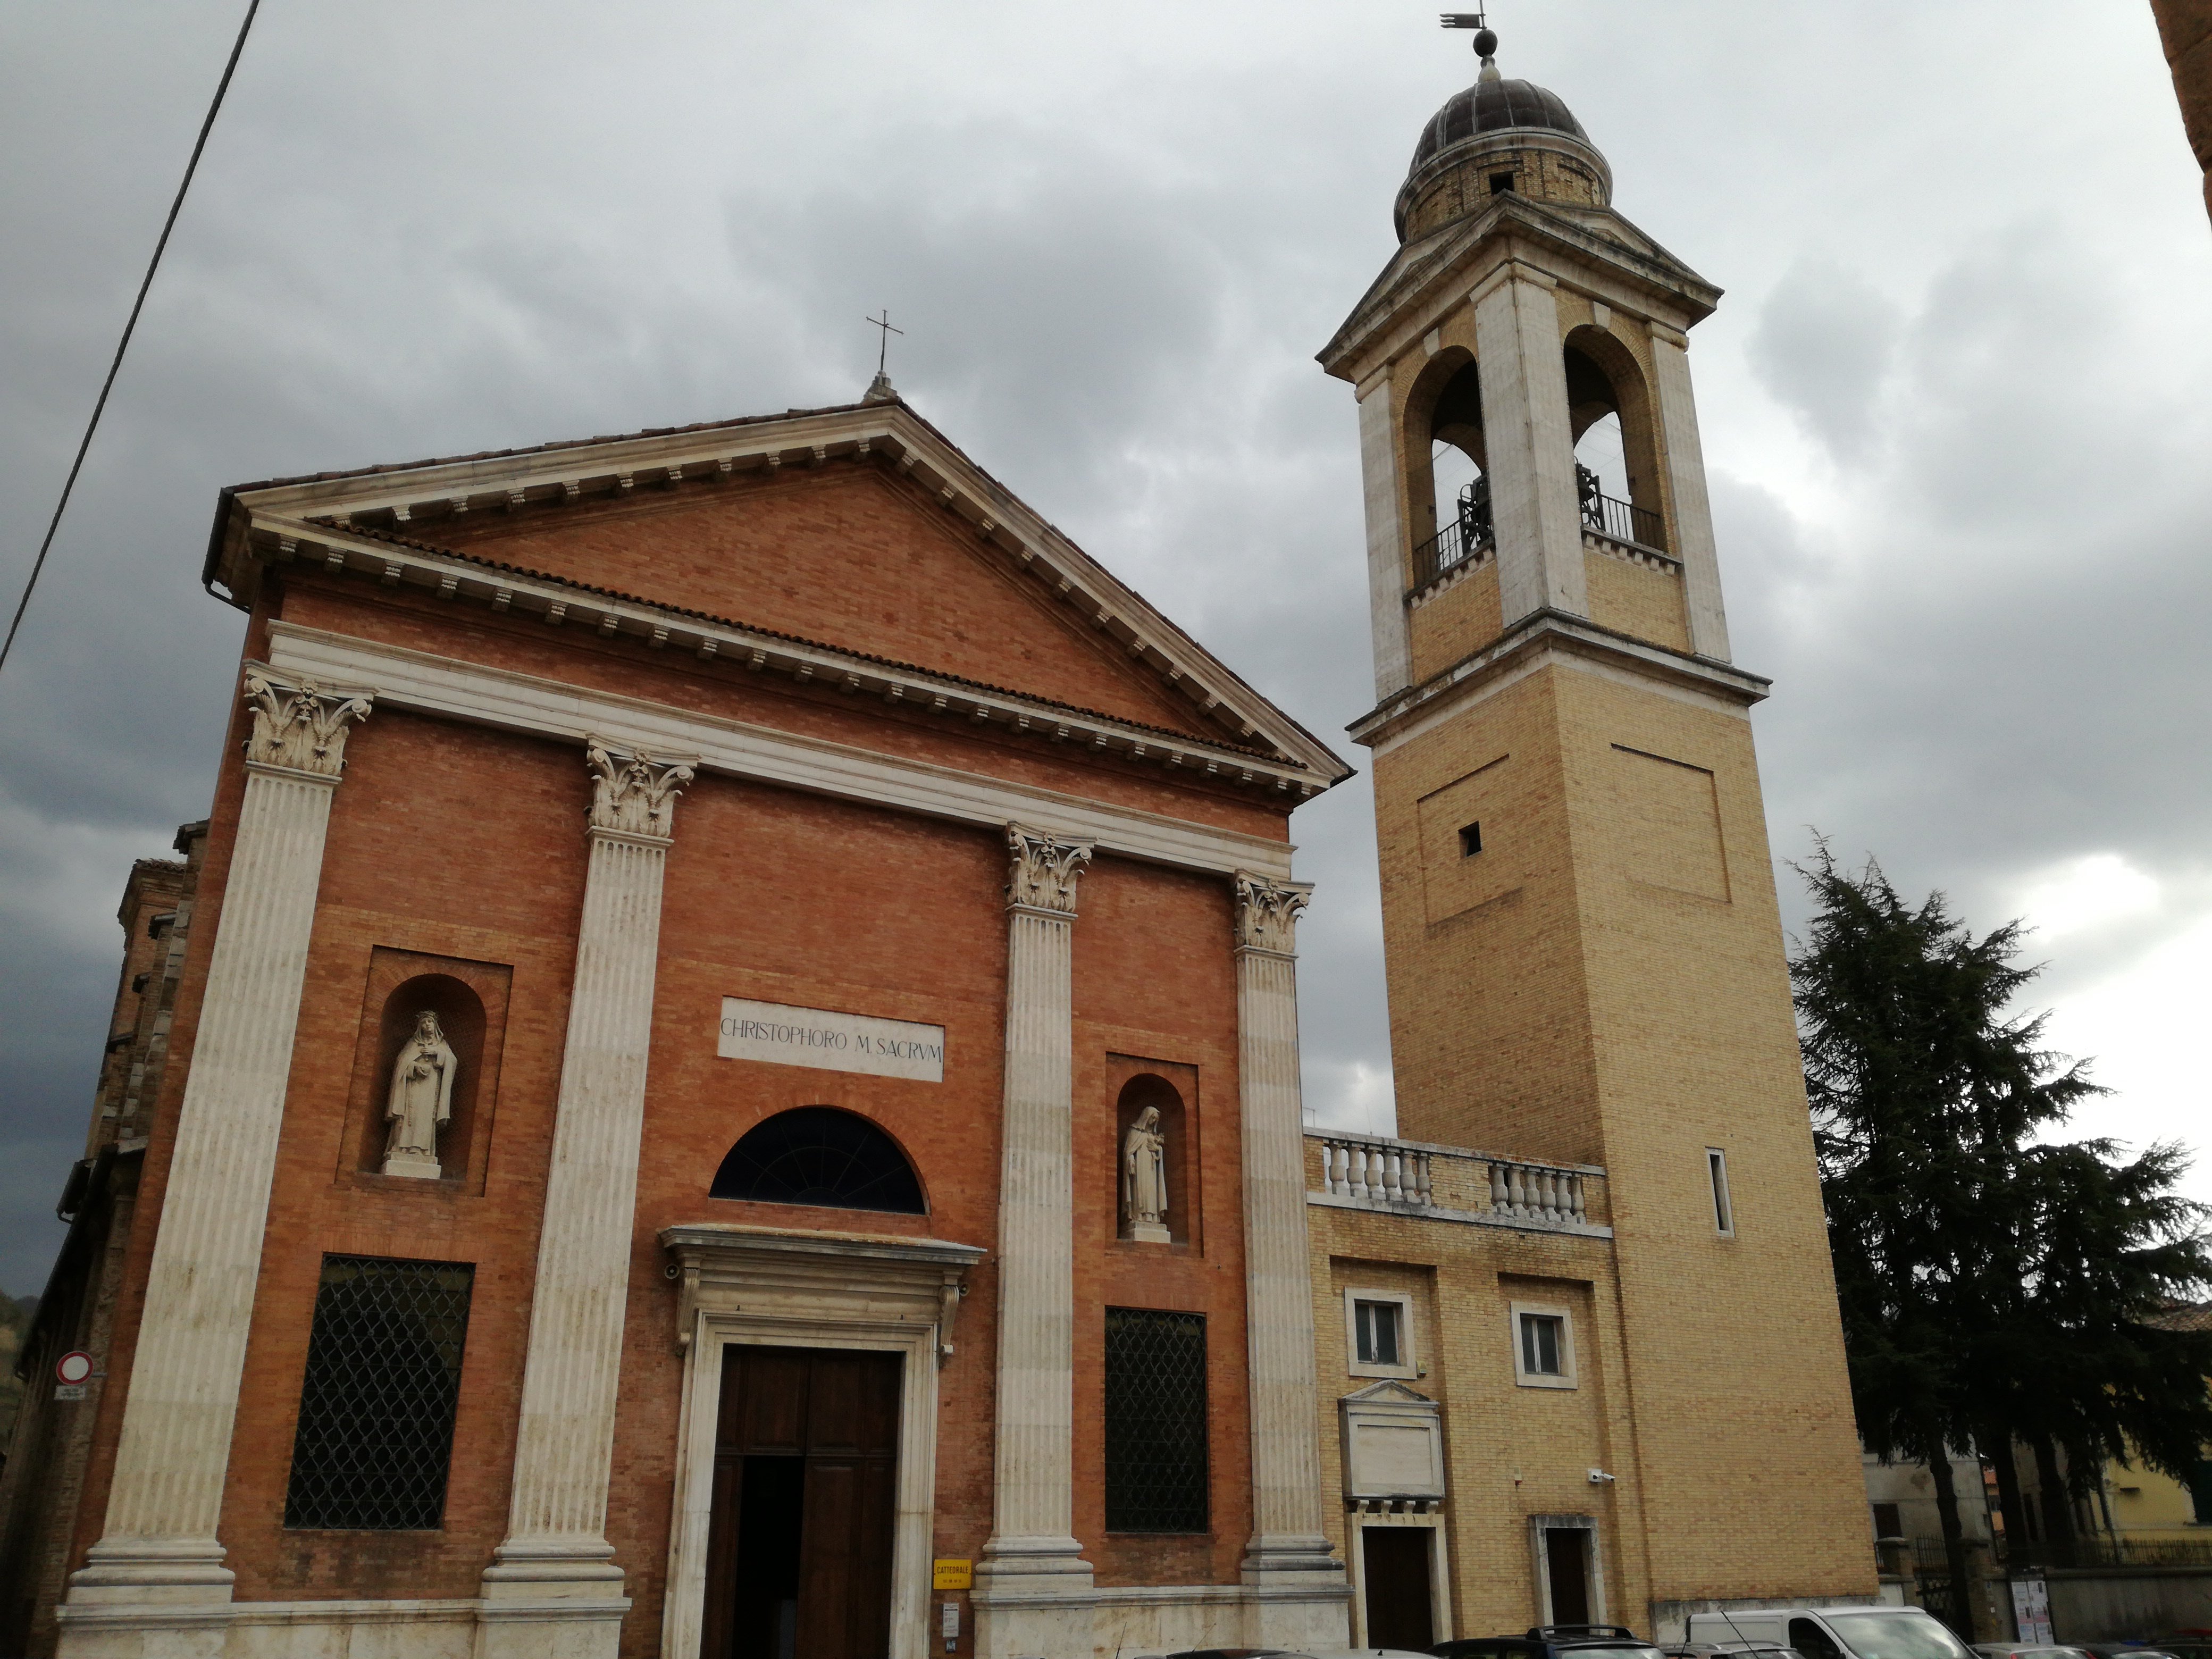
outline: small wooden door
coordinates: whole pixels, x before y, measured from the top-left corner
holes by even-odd
[[[1368,1647],[1423,1652],[1434,1643],[1431,1578],[1431,1528],[1390,1526],[1360,1528],[1362,1577]]]
[[[702,1659],[884,1659],[889,1647],[901,1364],[898,1354],[734,1346],[725,1349],[710,1525]]]
[[[1589,1624],[1589,1544],[1590,1534],[1583,1529],[1553,1528],[1544,1533],[1551,1606],[1548,1623],[1574,1626]]]

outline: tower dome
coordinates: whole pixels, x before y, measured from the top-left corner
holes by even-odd
[[[1400,241],[1415,240],[1443,225],[1481,210],[1493,195],[1510,192],[1547,202],[1591,209],[1609,206],[1612,181],[1609,167],[1563,99],[1529,81],[1502,78],[1493,60],[1496,36],[1486,28],[1476,38],[1477,49],[1484,54],[1477,83],[1449,99],[1425,124],[1394,210]]]

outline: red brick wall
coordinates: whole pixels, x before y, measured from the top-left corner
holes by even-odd
[[[1122,647],[1086,628],[1002,550],[987,547],[973,526],[915,486],[874,465],[843,462],[817,471],[786,469],[773,483],[741,478],[720,486],[500,514],[486,514],[420,526],[423,538],[442,546],[814,640],[1193,733],[1218,735],[1198,720],[1188,699],[1132,674],[1120,660]]]

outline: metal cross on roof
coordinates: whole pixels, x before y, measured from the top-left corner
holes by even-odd
[[[888,321],[888,308],[884,307],[881,318],[867,318],[863,319],[882,331],[879,343],[878,377],[884,375],[889,334],[895,332],[903,335],[904,331],[890,325]]]

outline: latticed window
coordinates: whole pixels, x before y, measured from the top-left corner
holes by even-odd
[[[1106,1311],[1104,1375],[1105,1516],[1109,1532],[1203,1533],[1208,1527],[1208,1470],[1205,1316],[1191,1313],[1109,1308]]]
[[[290,1475],[285,1524],[291,1528],[432,1530],[441,1526],[473,1273],[470,1265],[326,1255],[315,1308]]]

